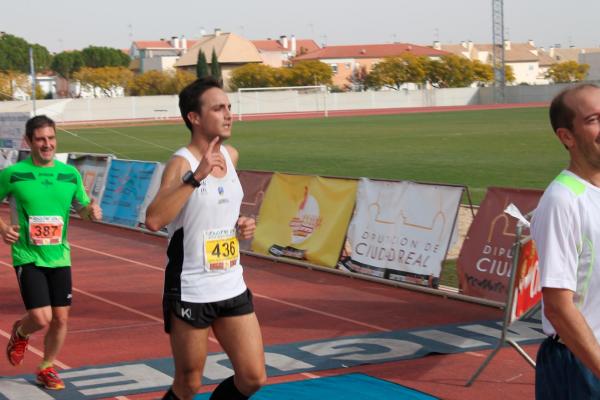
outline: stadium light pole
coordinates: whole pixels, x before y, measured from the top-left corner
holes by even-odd
[[[36,85],[35,70],[33,54],[33,49],[31,46],[29,49],[30,72],[31,76],[32,88],[32,94],[31,96],[32,100],[33,116],[37,115],[36,114]]]
[[[503,8],[503,0],[492,0],[492,17],[493,39],[493,55],[492,64],[494,72],[494,83],[493,87],[494,101],[496,103],[505,103],[505,88],[506,84],[505,67],[504,29]]]

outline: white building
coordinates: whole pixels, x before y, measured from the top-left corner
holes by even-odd
[[[136,72],[143,73],[151,70],[164,71],[173,70],[175,64],[181,56],[187,53],[188,49],[198,41],[194,40],[188,40],[184,37],[178,37],[174,36],[169,40],[162,39],[157,41],[134,41],[131,46],[130,53],[132,60],[129,68]]]
[[[254,44],[260,55],[264,64],[275,67],[289,66],[291,58],[317,50],[320,48],[314,40],[306,39],[297,39],[293,34],[289,39],[286,35],[282,35],[278,40],[269,39],[263,40],[251,40],[252,44]]]
[[[512,68],[515,78],[513,85],[525,84],[532,85],[542,85],[550,82],[545,76],[550,66],[556,62],[545,52],[537,48],[532,40],[525,43],[514,43],[507,40],[504,42],[505,64]],[[470,41],[466,42],[464,41],[459,44],[442,44],[435,41],[433,46],[435,49],[444,50],[471,60],[478,60],[483,63],[488,64],[492,64],[493,54],[493,44],[476,44]]]

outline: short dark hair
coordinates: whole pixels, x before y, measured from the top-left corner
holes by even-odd
[[[555,132],[560,128],[565,128],[571,130],[573,129],[573,121],[575,117],[575,111],[566,104],[565,99],[567,95],[573,94],[585,89],[590,88],[600,89],[600,86],[590,83],[586,83],[570,87],[562,91],[557,95],[553,99],[550,106],[549,111],[550,120],[552,128]]]
[[[45,115],[39,115],[29,119],[26,123],[25,130],[26,137],[31,141],[33,140],[33,135],[36,129],[46,127],[50,127],[56,130],[55,126],[55,122],[50,118]]]
[[[200,112],[202,104],[200,99],[203,93],[209,89],[214,88],[218,88],[222,89],[222,85],[221,81],[211,76],[197,79],[182,90],[179,95],[179,106],[182,118],[190,131],[192,131],[192,125],[187,116],[188,113],[193,111]]]

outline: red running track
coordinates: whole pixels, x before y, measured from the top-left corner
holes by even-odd
[[[156,358],[170,357],[168,339],[162,329],[161,298],[166,239],[118,228],[74,220],[70,229],[73,263],[74,298],[67,341],[59,357],[61,369]],[[255,294],[255,304],[266,346],[310,340],[326,339],[385,331],[495,319],[501,319],[503,313],[499,310],[364,281],[250,257],[242,257],[246,281]],[[355,372],[363,372],[421,390],[444,399],[480,399],[533,398],[534,371],[514,350],[505,347],[496,357],[471,388],[465,388],[464,384],[490,351],[430,356],[419,359],[283,376],[270,378],[270,383]],[[1,346],[5,345],[12,323],[24,313],[11,263],[9,247],[4,245],[0,249],[0,324]],[[10,376],[32,373],[39,362],[42,345],[42,334],[32,336],[31,347],[22,366],[12,368],[4,358],[0,363],[0,376]],[[122,396],[118,399],[149,399],[161,397],[156,394]],[[217,343],[211,341],[209,352],[222,351]],[[531,354],[535,353],[537,345],[524,347]],[[0,216],[7,218],[7,210],[2,206]]]

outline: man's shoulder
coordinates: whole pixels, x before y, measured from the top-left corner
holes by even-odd
[[[5,176],[10,176],[16,173],[23,173],[30,172],[32,171],[31,164],[31,163],[26,160],[22,160],[20,161],[9,166],[8,166],[0,171],[0,175]]]

